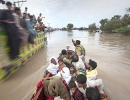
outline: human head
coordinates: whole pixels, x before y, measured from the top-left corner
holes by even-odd
[[[27,9],[29,8],[25,7],[25,11],[29,10]]]
[[[64,48],[61,52],[62,55],[67,55],[67,52]]]
[[[5,1],[4,0],[0,0],[0,3],[5,4]]]
[[[58,62],[59,66],[63,64],[64,64],[63,60],[61,59],[59,59]]]
[[[97,63],[94,61],[90,59],[89,60],[89,64],[88,62],[89,68],[90,70],[94,70],[97,66]]]
[[[81,41],[80,43],[80,40],[76,40],[76,45],[80,45]]]
[[[57,65],[56,59],[55,58],[51,58],[51,63],[54,63],[52,64]]]
[[[100,94],[97,88],[90,87],[86,89],[86,96],[88,100],[101,100],[100,95]]]
[[[71,79],[68,85],[69,88],[71,93],[73,94],[75,91],[77,87],[75,81]]]
[[[8,1],[7,3],[6,1],[6,5],[9,10],[13,9],[12,8],[12,3]]]
[[[79,88],[80,87],[86,88],[86,84],[87,78],[85,75],[81,74],[80,74],[76,77],[76,81]]]
[[[15,12],[16,14],[21,15],[21,9],[19,7],[15,7]]]
[[[40,16],[42,16],[41,12],[39,15]]]

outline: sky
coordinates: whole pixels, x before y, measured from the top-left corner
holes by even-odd
[[[94,22],[98,25],[100,25],[99,22],[102,18],[110,18],[114,15],[122,15],[126,13],[126,9],[130,7],[130,0],[27,0],[27,2],[23,4],[22,8],[23,10],[26,5],[28,8],[28,12],[29,12],[38,16],[39,13],[43,13],[41,14],[46,18],[42,21],[47,25],[49,25],[53,27],[66,27],[68,23],[73,23],[75,27],[88,27],[88,25],[94,23]],[[11,1],[15,1],[17,0],[13,0]]]

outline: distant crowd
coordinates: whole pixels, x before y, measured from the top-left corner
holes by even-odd
[[[43,18],[41,13],[40,13],[37,19],[35,16],[36,15],[30,15],[32,14],[28,13],[28,8],[26,7],[24,12],[21,12],[21,9],[10,2],[6,2],[2,0],[0,0],[0,3],[3,3],[1,4],[7,8],[5,9],[0,9],[0,26],[4,28],[6,33],[7,33],[7,40],[8,40],[7,42],[8,46],[10,49],[9,55],[11,59],[15,59],[18,58],[20,52],[20,48],[26,44],[27,43],[29,43],[34,44],[34,40],[37,34],[37,32],[41,32],[41,31],[43,32],[46,26],[44,25],[42,21],[44,17]]]

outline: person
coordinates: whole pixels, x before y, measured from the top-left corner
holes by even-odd
[[[36,42],[34,40],[37,34],[38,33],[34,30],[32,21],[30,19],[30,14],[28,14],[24,13],[23,15],[23,19],[24,23],[23,21],[25,29],[28,31],[29,35],[28,39],[29,43],[34,44]]]
[[[71,63],[75,66],[76,70],[83,69],[85,72],[86,69],[84,64],[81,58],[79,56],[79,58],[78,62],[73,62]]]
[[[47,67],[44,77],[46,78],[56,75],[58,70],[58,65],[56,59],[53,57],[51,57],[49,66]]]
[[[86,89],[86,96],[88,100],[101,100],[101,96],[97,88],[90,87]]]
[[[72,60],[70,56],[68,56],[67,50],[63,49],[60,54],[58,58],[59,59],[63,60],[64,64],[69,68],[70,68]]]
[[[88,66],[88,70],[86,71],[87,79],[89,80],[96,79],[98,74],[96,69],[97,67],[97,63],[94,61],[90,59],[89,58],[89,62],[87,66]]]
[[[53,76],[55,77],[51,77],[50,79],[44,80],[40,80],[37,85],[36,90],[32,97],[32,100],[54,100],[55,97],[60,96],[60,98],[66,100],[70,100],[70,95],[69,91],[61,78],[57,77]]]
[[[72,42],[75,47],[75,52],[76,52],[78,56],[85,56],[85,52],[86,52],[84,47],[81,45],[81,41],[79,40],[74,41],[72,38]]]
[[[42,20],[44,17],[43,18],[41,13],[40,13],[37,19],[38,23],[41,24]]]
[[[98,76],[97,72],[96,67],[97,69],[97,62],[95,62],[95,61],[90,59],[88,65],[88,70],[86,71],[87,83],[87,87],[92,87],[96,88],[94,87],[98,88],[99,91],[103,99],[104,98],[106,97],[104,90],[104,87],[102,79],[97,78],[97,74]]]
[[[66,84],[70,84],[69,83],[71,79],[71,76],[69,68],[67,67],[66,66],[63,61],[64,60],[60,59],[58,60],[59,66],[59,70],[56,76],[63,78],[65,80]]]
[[[73,80],[71,80],[68,86],[69,86],[70,92],[71,95],[73,100],[85,100],[84,95],[77,87],[75,81]]]
[[[72,42],[75,47],[75,51],[76,53],[79,57],[80,58],[81,58],[83,62],[86,69],[87,69],[86,58],[85,59],[86,53],[86,51],[83,45],[81,45],[81,41],[79,40],[74,41],[72,38]]]
[[[21,9],[19,7],[15,7],[15,13],[12,15],[14,15],[16,24],[19,29],[21,36],[22,41],[23,40],[22,46],[24,46],[28,41],[27,42],[28,38],[28,34],[27,31],[23,28],[21,23],[22,19],[21,21],[22,17]]]
[[[7,38],[8,42],[7,43],[10,49],[9,51],[9,55],[11,59],[14,59],[19,58],[20,51],[21,45],[27,43],[27,40],[28,36],[22,31],[20,30],[22,29],[19,22],[19,17],[16,13],[17,9],[16,8],[14,9],[11,2],[6,2],[6,7],[7,5],[8,10],[3,13],[3,15],[2,22],[3,20],[3,25],[6,30],[5,30],[7,34]]]

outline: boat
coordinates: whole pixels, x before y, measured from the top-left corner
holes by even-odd
[[[30,57],[31,57],[35,54],[42,48],[44,47],[44,39],[45,41],[44,36],[45,38],[44,33],[45,32],[37,32],[36,38],[34,39],[35,43],[36,44],[32,44],[28,43],[25,47],[24,45],[23,49],[20,51],[19,58],[11,60],[9,57],[8,53],[9,51],[9,47],[7,45],[7,34],[3,26],[2,25],[1,23],[0,26],[0,81],[3,80],[7,79],[7,78],[15,72],[24,64],[28,61]],[[0,15],[2,15],[2,12],[6,11],[4,10],[0,10]]]

